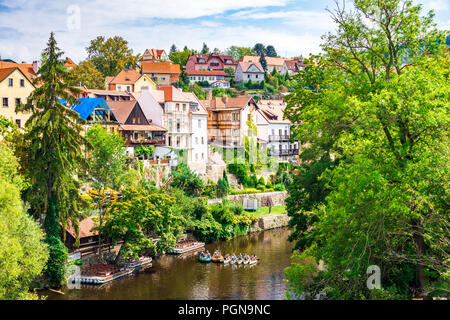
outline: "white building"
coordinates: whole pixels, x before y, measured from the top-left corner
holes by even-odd
[[[256,122],[257,126],[257,135],[259,141],[266,144],[270,155],[278,158],[279,161],[287,161],[296,159],[298,157],[299,149],[299,141],[290,142],[290,131],[292,123],[287,119],[284,118],[284,110],[287,104],[281,100],[260,100],[257,104]]]
[[[225,78],[226,73],[222,70],[187,70],[185,71],[189,78],[190,84],[197,83],[195,82],[203,81],[201,82],[207,81],[210,85],[218,81],[224,80]]]
[[[182,157],[178,159],[178,162],[185,160],[190,168],[197,173],[202,174],[206,172],[206,164],[208,159],[207,148],[207,112],[199,102],[194,93],[189,92],[185,92],[172,86],[166,86],[150,92],[158,104],[162,105],[164,109],[164,113],[162,119],[162,127],[167,128],[166,141],[166,147],[173,150],[177,150]]]
[[[237,68],[236,67],[235,77],[234,79],[236,83],[247,82],[250,80],[254,83],[258,83],[264,80],[264,70],[260,63],[258,62],[239,62]]]

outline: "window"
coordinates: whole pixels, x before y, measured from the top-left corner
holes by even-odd
[[[14,79],[10,78],[8,80],[8,86],[11,87],[13,86],[13,80]]]
[[[172,132],[172,119],[169,119],[169,132]]]
[[[196,161],[198,161],[198,153],[196,153],[195,156]]]
[[[8,107],[9,105],[9,99],[7,98],[3,98],[2,101],[2,106],[4,107]]]
[[[258,75],[255,75],[255,78],[258,78]]]
[[[198,123],[198,128],[201,128],[201,121],[199,118]]]
[[[24,79],[20,79],[20,87],[25,87],[25,80]]]
[[[201,143],[203,146],[204,142],[204,137],[202,137],[201,139]]]
[[[248,76],[248,79],[250,79],[250,74],[246,75]]]
[[[202,153],[202,161],[204,158],[204,153]]]
[[[180,108],[179,103],[176,103],[176,111],[180,111]]]
[[[183,104],[183,110],[185,113],[186,109],[186,104]]]
[[[16,98],[15,101],[15,105],[16,107],[20,105],[21,103],[21,99],[20,98]]]
[[[130,92],[130,86],[127,86],[127,87],[126,91],[129,92]]]
[[[21,119],[16,119],[15,122],[17,124],[18,128],[21,128]]]
[[[121,86],[117,86],[117,90],[120,91],[121,91]]]
[[[180,127],[181,129],[180,123],[180,119],[177,119],[177,132],[180,132]]]
[[[198,137],[195,137],[195,144],[198,144]]]

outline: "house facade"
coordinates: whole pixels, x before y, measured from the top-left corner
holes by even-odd
[[[283,67],[281,71],[281,74],[284,74],[288,73],[290,76],[298,73],[299,71],[304,69],[306,65],[304,64],[302,60],[285,60]]]
[[[265,73],[263,68],[259,62],[239,62],[235,74],[234,81],[237,83],[245,83],[251,80],[254,83],[258,83],[264,80]]]
[[[223,70],[227,68],[231,68],[235,70],[237,66],[237,62],[233,58],[232,56],[228,55],[222,55],[215,53],[208,54],[194,54],[190,55],[188,59],[184,68],[185,71],[200,70]]]
[[[269,150],[269,155],[278,158],[279,161],[286,161],[295,160],[298,158],[299,148],[299,142],[297,141],[290,142],[290,132],[292,124],[289,120],[284,118],[284,111],[286,107],[286,103],[281,100],[260,100],[257,104],[257,110],[255,119],[257,128],[257,136],[259,142],[265,144]]]
[[[226,75],[224,71],[222,70],[187,70],[185,71],[189,78],[190,83],[192,84],[201,81],[206,81],[211,85],[216,82],[224,80]]]
[[[179,64],[173,64],[170,62],[162,62],[146,61],[142,61],[141,73],[147,75],[155,82],[158,87],[165,86],[169,86],[179,80],[179,76],[181,72]]]
[[[21,113],[17,113],[15,109],[17,105],[26,103],[29,96],[35,88],[31,81],[22,70],[22,69],[16,66],[0,69],[0,110],[0,114],[15,123],[19,128],[23,127],[31,115],[31,112]]]
[[[166,146],[174,150],[180,151],[178,161],[186,161],[189,167],[194,171],[203,175],[206,171],[206,165],[208,161],[207,134],[207,112],[200,103],[194,93],[186,92],[172,86],[158,88],[164,94],[151,92],[156,95],[154,98],[164,105],[163,127],[167,129],[166,142]]]
[[[204,106],[208,113],[208,143],[217,145],[223,147],[230,148],[240,147],[243,145],[244,137],[253,135],[250,129],[249,131],[248,121],[253,121],[253,115],[256,109],[256,104],[251,96],[239,96],[234,98],[224,97],[218,97],[207,100],[202,100],[199,102]]]
[[[284,65],[284,61],[288,60],[292,60],[291,59],[276,57],[267,57],[266,55],[265,60],[266,58],[267,71],[268,73],[272,73],[274,69],[279,73],[282,73],[283,65]],[[238,60],[241,62],[251,62],[255,63],[260,62],[260,56],[243,56]]]
[[[142,57],[142,61],[165,62],[163,61],[170,62],[170,58],[169,57],[166,53],[164,49],[146,49],[143,54]]]
[[[127,151],[130,155],[134,155],[134,149],[140,145],[150,145],[159,146],[165,144],[165,129],[152,123],[149,123],[138,101],[134,100],[128,101],[112,101],[108,102],[108,106],[115,116],[119,123],[119,131],[124,139]]]
[[[144,74],[140,74],[137,70],[131,69],[125,69],[121,71],[107,83],[109,91],[110,90],[124,91],[131,92],[140,92],[143,88],[156,89],[156,84],[148,75]]]

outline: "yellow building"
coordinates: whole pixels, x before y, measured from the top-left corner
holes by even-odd
[[[15,111],[16,105],[26,103],[28,97],[35,88],[34,86],[27,76],[23,73],[19,67],[11,67],[0,69],[0,110],[0,114],[14,122],[20,127],[23,127],[32,113],[16,113]]]
[[[144,87],[148,88],[150,90],[156,90],[156,84],[149,76],[144,74],[142,75],[137,71],[133,69],[125,69],[121,71],[115,76],[111,79],[106,79],[109,90],[125,91],[132,92],[141,92]]]

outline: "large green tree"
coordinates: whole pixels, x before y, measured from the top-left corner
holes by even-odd
[[[74,86],[85,86],[90,89],[105,89],[105,78],[103,74],[97,69],[91,60],[86,60],[79,63],[76,67],[72,68],[69,72],[73,75],[73,79],[71,80],[70,84]]]
[[[86,50],[88,54],[88,58],[104,76],[114,76],[124,68],[136,68],[141,55],[134,55],[132,49],[128,47],[128,42],[120,36],[116,36],[111,38],[106,39],[102,36],[99,36],[92,40]]]
[[[105,128],[97,124],[87,130],[86,139],[92,148],[88,155],[87,159],[90,164],[88,174],[88,180],[92,182],[94,188],[98,190],[98,198],[96,202],[99,213],[99,222],[100,230],[103,224],[103,207],[109,204],[105,203],[106,195],[105,193],[107,188],[118,190],[121,185],[120,179],[124,174],[125,165],[127,155],[123,138],[116,133],[110,132]],[[99,234],[99,253],[101,253],[102,239],[101,231]]]
[[[256,52],[252,49],[254,48],[247,47],[231,46],[226,50],[226,54],[229,55],[231,55],[235,61],[238,61],[241,57],[246,55],[251,56],[257,55],[256,54]]]
[[[25,212],[23,203],[20,197],[20,191],[23,187],[23,181],[17,172],[18,166],[18,162],[14,155],[11,147],[4,140],[0,144],[0,178],[2,182],[0,186],[0,300],[37,299],[36,295],[29,292],[29,288],[31,283],[42,271],[48,258],[48,252],[47,247],[43,240],[44,236],[43,232],[39,229],[39,225]]]
[[[67,225],[69,220],[75,226],[80,213],[78,192],[79,184],[75,177],[80,166],[84,164],[83,149],[85,141],[82,135],[82,126],[78,120],[79,115],[63,105],[59,99],[63,99],[71,106],[76,100],[77,90],[69,85],[71,79],[70,74],[64,69],[62,57],[63,53],[58,47],[53,33],[51,33],[47,46],[43,53],[43,60],[42,65],[35,80],[36,88],[29,96],[26,104],[16,107],[17,112],[31,112],[31,116],[27,122],[24,137],[25,156],[21,164],[31,186],[24,192],[24,199],[30,206],[33,213],[38,217],[45,213],[44,228],[47,236],[46,240],[50,245],[50,257],[47,264],[46,273],[50,280],[50,284],[57,286],[63,279],[67,251],[60,239],[60,224]]]
[[[448,193],[449,169],[448,139],[450,90],[449,81],[450,58],[447,51],[438,49],[443,40],[433,27],[432,14],[420,16],[420,7],[410,1],[392,0],[381,1],[355,0],[352,13],[339,6],[331,14],[338,27],[337,32],[324,35],[323,56],[314,60],[316,66],[301,72],[298,78],[300,84],[295,93],[288,98],[287,116],[301,124],[297,132],[306,152],[312,155],[316,154],[304,168],[301,181],[307,181],[307,196],[299,189],[297,193],[301,199],[314,198],[316,202],[301,206],[291,197],[291,213],[297,220],[296,233],[306,250],[301,254],[294,254],[292,266],[287,269],[290,287],[289,295],[294,298],[305,292],[313,295],[324,291],[328,298],[404,298],[417,296],[425,298],[448,293],[449,247],[448,243],[449,227]],[[370,291],[366,285],[366,270],[371,265],[380,266],[382,289]],[[314,267],[320,262],[324,268]]]

